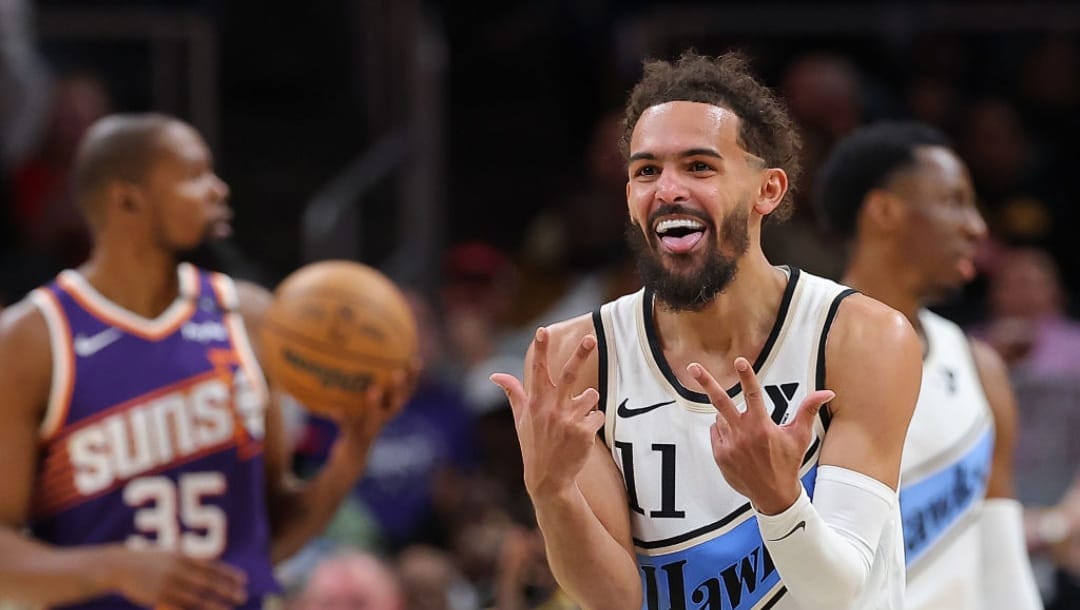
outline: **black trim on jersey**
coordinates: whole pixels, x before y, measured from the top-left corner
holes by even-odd
[[[839,306],[844,299],[858,291],[848,288],[834,297],[827,314],[819,341],[816,368],[816,390],[825,389],[826,365],[826,345],[829,332]],[[832,416],[829,405],[825,405],[819,412],[823,426],[827,430],[830,424]]]
[[[786,586],[781,586],[776,595],[772,598],[763,606],[762,605],[762,610],[768,610],[774,607],[780,600],[786,594],[787,590]]]
[[[804,456],[801,464],[804,465],[808,463],[812,458],[821,442],[821,438],[816,438]]]
[[[681,543],[707,533],[723,527],[752,509],[750,502],[747,502],[718,521],[703,526],[685,533],[669,538],[661,540],[645,542],[634,537],[633,542],[635,546],[645,549],[654,549]]]
[[[597,342],[598,364],[598,385],[597,389],[599,396],[598,409],[606,414],[608,381],[608,365],[607,342],[601,312],[601,308],[597,307],[592,314],[592,318]],[[605,429],[603,425],[597,433],[606,446]]]
[[[672,370],[662,351],[653,316],[654,293],[646,287],[643,297],[643,313],[645,330],[652,357],[668,382],[682,398],[702,404],[712,404],[706,394],[691,390],[682,385]],[[793,294],[800,275],[799,268],[789,266],[789,276],[775,322],[761,351],[753,364],[754,373],[758,372],[767,359],[785,323]],[[730,398],[741,393],[741,383],[737,383],[726,391]]]

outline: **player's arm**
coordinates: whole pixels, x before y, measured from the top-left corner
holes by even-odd
[[[826,370],[825,385],[836,393],[836,397],[828,407],[832,416],[830,426],[826,435],[819,464],[849,469],[870,477],[895,491],[898,487],[903,446],[920,390],[922,371],[922,347],[918,337],[908,321],[898,312],[863,295],[855,294],[842,301],[826,344]]]
[[[492,378],[507,391],[513,408],[517,432],[522,448],[526,483],[545,542],[548,561],[560,586],[585,610],[639,608],[642,603],[641,583],[631,541],[628,505],[624,485],[614,462],[596,434],[604,415],[595,410],[598,361],[590,316],[584,316],[540,331],[526,357],[524,385],[506,374]]]
[[[842,301],[827,339],[825,352],[825,386],[836,394],[828,407],[832,419],[821,449],[813,503],[797,481],[796,499],[773,504],[780,512],[763,509],[766,494],[760,502],[752,497],[762,535],[786,587],[800,604],[808,608],[853,609],[867,587],[875,555],[888,526],[899,528],[895,521],[898,511],[897,487],[904,439],[917,399],[921,378],[921,346],[913,329],[903,315],[862,295],[852,295]],[[806,446],[816,409],[823,399],[815,393],[807,397],[793,421],[783,427],[808,430],[801,446]],[[903,582],[897,581],[888,588],[893,596],[902,595]],[[744,373],[744,390],[751,380],[754,393],[761,393],[756,380]]]
[[[0,314],[0,411],[4,424],[0,428],[0,480],[4,481],[4,493],[0,495],[0,590],[5,597],[36,604],[51,605],[78,601],[106,593],[108,588],[100,559],[103,552],[101,547],[65,550],[41,543],[19,532],[28,520],[32,493],[36,472],[37,440],[51,381],[51,356],[48,331],[43,316],[27,300]]]
[[[994,418],[995,432],[994,447],[986,497],[979,516],[979,527],[982,544],[981,563],[985,607],[989,610],[1006,609],[1028,610],[1043,608],[1031,568],[1025,542],[1022,505],[1015,499],[1012,461],[1017,427],[1017,405],[1009,380],[1007,368],[1001,358],[990,346],[978,341],[972,341],[972,353],[977,370]]]
[[[271,558],[274,563],[286,559],[323,531],[363,472],[369,450],[382,424],[401,408],[408,394],[406,381],[403,374],[397,387],[391,392],[372,391],[367,398],[370,405],[355,408],[356,418],[339,422],[339,436],[326,463],[316,476],[307,481],[301,481],[293,475],[291,467],[291,449],[288,444],[280,404],[274,391],[267,409],[264,443],[264,461],[266,469],[267,503],[271,526]],[[246,282],[236,282],[239,304],[255,353],[259,355],[259,325],[272,300],[271,294],[262,287]]]

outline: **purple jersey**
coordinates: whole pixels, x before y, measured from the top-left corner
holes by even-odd
[[[36,538],[60,546],[123,543],[132,548],[176,550],[192,557],[220,559],[247,573],[249,608],[259,608],[263,597],[278,590],[269,560],[270,542],[264,483],[263,439],[267,390],[238,312],[236,291],[229,277],[180,265],[180,297],[155,320],[144,319],[104,299],[75,271],[63,271],[53,284],[35,291],[31,298],[43,314],[49,327],[53,360],[52,388],[42,428],[41,453],[31,515],[31,528]],[[131,608],[136,607],[117,597],[107,597],[74,608]]]

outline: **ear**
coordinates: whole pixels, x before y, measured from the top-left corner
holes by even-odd
[[[788,179],[785,172],[778,168],[768,168],[762,171],[763,179],[761,183],[756,201],[753,209],[762,216],[768,215],[780,205],[788,189]]]
[[[873,189],[866,196],[859,214],[858,224],[861,228],[879,233],[892,233],[906,219],[908,208],[900,197],[884,189]]]
[[[141,189],[134,184],[126,181],[115,180],[105,187],[105,207],[111,212],[123,214],[132,214],[141,211],[146,205],[145,197]]]

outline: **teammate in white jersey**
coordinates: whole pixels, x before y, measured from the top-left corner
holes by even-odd
[[[897,487],[904,434],[914,408],[920,379],[918,338],[902,314],[820,278],[770,265],[759,248],[762,219],[788,211],[800,145],[795,127],[777,98],[752,76],[745,61],[735,53],[712,59],[688,53],[675,62],[649,62],[627,105],[623,143],[628,162],[629,238],[636,251],[646,290],[603,306],[600,311],[538,330],[528,355],[524,383],[509,374],[492,376],[510,397],[522,450],[524,474],[557,580],[585,608],[679,610],[704,608],[843,609],[899,608],[904,586]]]
[[[903,514],[908,575],[907,609],[1041,609],[1024,542],[1021,505],[1013,498],[1012,456],[1017,411],[1003,362],[989,346],[968,339],[958,326],[927,310],[925,305],[952,293],[976,275],[973,259],[976,244],[986,233],[966,167],[939,131],[917,122],[883,122],[859,130],[837,145],[822,170],[817,202],[828,225],[851,240],[852,248],[844,283],[903,312],[921,336],[924,351],[922,387],[905,444],[902,466],[900,500]]]

